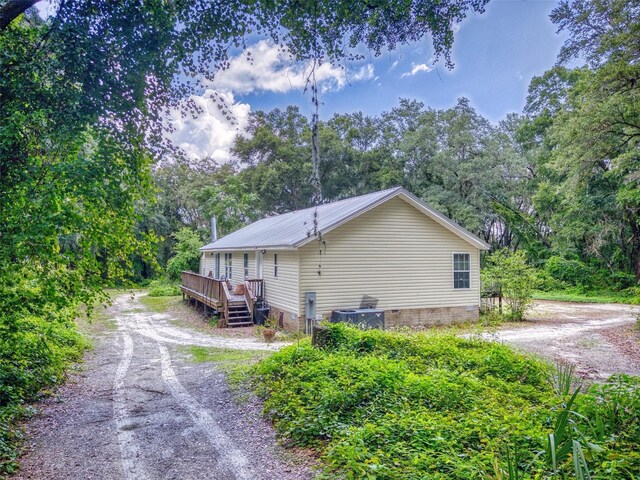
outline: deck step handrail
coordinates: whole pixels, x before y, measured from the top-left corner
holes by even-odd
[[[264,290],[263,279],[246,279],[244,283],[245,287],[245,300],[248,308],[253,319],[255,305],[258,301],[263,299]]]
[[[221,326],[226,326],[229,318],[229,312],[230,294],[229,290],[228,281],[221,281],[222,291],[221,300],[222,300],[224,316],[223,314],[222,322]]]

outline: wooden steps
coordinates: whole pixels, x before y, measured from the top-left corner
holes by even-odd
[[[248,326],[253,325],[252,317],[245,302],[237,302],[229,303],[228,309],[229,315],[228,313],[227,324],[229,327]]]

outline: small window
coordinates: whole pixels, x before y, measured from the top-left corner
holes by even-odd
[[[278,277],[278,255],[276,254],[274,254],[274,277]]]
[[[225,278],[227,279],[231,279],[232,277],[232,253],[225,253]]]
[[[248,253],[244,253],[243,258],[244,277],[247,278],[248,278],[249,274],[249,255]]]
[[[454,289],[470,289],[470,254],[466,253],[455,253],[453,256],[453,275]]]
[[[220,269],[221,271],[220,262],[220,253],[216,253],[215,256],[215,278],[218,279],[220,278]]]

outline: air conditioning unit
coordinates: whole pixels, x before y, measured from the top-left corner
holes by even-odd
[[[357,326],[362,329],[371,329],[375,328],[384,329],[385,325],[384,316],[384,310],[376,309],[347,309],[343,310],[337,310],[332,312],[331,319],[332,323],[342,322],[351,324]]]

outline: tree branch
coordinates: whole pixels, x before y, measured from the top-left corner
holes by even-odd
[[[21,14],[41,0],[8,0],[0,6],[0,32],[6,29],[11,22]]]

